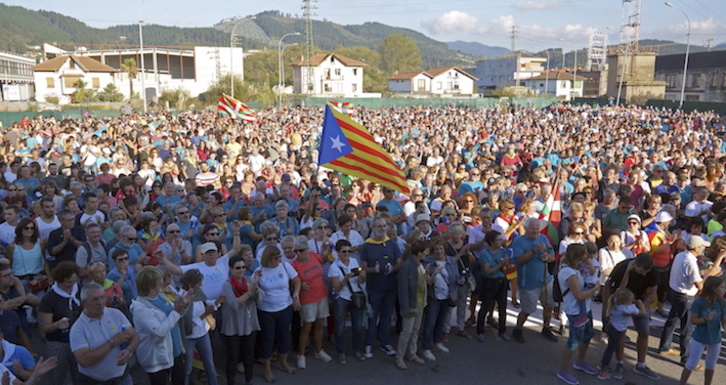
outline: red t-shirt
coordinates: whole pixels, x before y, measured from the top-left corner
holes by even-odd
[[[308,250],[309,260],[306,264],[301,263],[299,259],[294,260],[291,265],[297,272],[299,277],[303,283],[310,285],[308,290],[301,289],[300,294],[300,303],[303,305],[315,303],[323,300],[327,295],[327,288],[324,282],[323,275],[323,258],[317,253]]]

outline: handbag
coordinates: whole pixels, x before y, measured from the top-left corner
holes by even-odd
[[[41,275],[36,277],[28,282],[28,286],[29,290],[33,293],[43,291],[49,288],[50,282],[48,276],[44,275]]]
[[[348,279],[347,285],[351,293],[351,298],[353,305],[355,309],[365,309],[367,305],[366,295],[362,290],[359,283],[357,284],[362,291],[355,292],[352,287]],[[346,273],[339,264],[339,268],[345,277]]]
[[[476,279],[469,269],[466,268],[461,258],[458,261],[460,265],[461,270],[464,274],[467,286],[468,286],[470,291],[475,292],[476,288]]]

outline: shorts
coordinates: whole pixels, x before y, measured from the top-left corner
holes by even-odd
[[[309,304],[301,305],[300,313],[300,317],[302,322],[309,323],[315,322],[317,319],[326,318],[329,316],[329,304],[328,299],[326,296],[324,299],[318,302],[313,303]]]
[[[640,334],[649,334],[649,321],[647,313],[645,316],[633,315],[632,318],[633,324],[636,331]]]
[[[537,309],[537,300],[546,308],[555,308],[556,305],[552,295],[552,280],[546,284],[547,297],[545,300],[545,292],[544,287],[530,290],[519,289],[519,299],[521,306],[521,311],[528,314],[534,313]]]
[[[575,320],[581,316],[579,315],[573,315],[567,314],[568,320],[569,337],[566,343],[566,348],[573,351],[577,348],[579,344],[585,343],[589,343],[594,334],[593,329],[593,317],[591,312],[588,312],[588,322],[584,325],[580,327],[574,327]]]

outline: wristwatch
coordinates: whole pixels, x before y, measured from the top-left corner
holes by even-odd
[[[113,340],[109,340],[107,341],[110,346],[111,349],[115,348],[117,345]]]

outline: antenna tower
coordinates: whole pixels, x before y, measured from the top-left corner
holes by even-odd
[[[303,4],[302,7],[305,20],[305,32],[304,55],[304,63],[303,67],[304,74],[302,74],[303,86],[303,93],[308,94],[312,93],[314,89],[314,80],[311,60],[314,51],[312,17],[316,15],[314,11],[317,7],[313,4],[318,0],[303,0]]]

